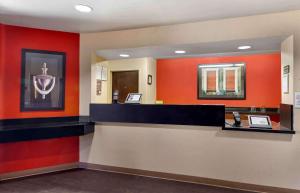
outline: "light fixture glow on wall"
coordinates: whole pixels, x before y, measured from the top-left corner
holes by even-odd
[[[176,50],[175,53],[178,54],[185,54],[187,52],[184,50]]]
[[[120,54],[120,57],[127,58],[131,56],[128,54]]]
[[[251,46],[239,46],[238,49],[240,50],[244,50],[251,49]]]
[[[77,4],[79,5],[75,5],[75,9],[80,12],[87,13],[91,12],[93,10],[92,7],[88,6],[89,5]]]

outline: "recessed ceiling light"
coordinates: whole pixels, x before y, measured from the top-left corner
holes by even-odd
[[[176,50],[175,53],[178,54],[185,54],[187,52],[184,50]]]
[[[131,56],[128,54],[120,54],[120,58],[121,57],[127,58]]]
[[[79,5],[75,5],[75,9],[80,12],[87,13],[91,12],[93,10],[92,7],[88,6],[89,5],[77,4]]]
[[[251,49],[251,46],[239,46],[238,49],[240,50],[244,50]]]

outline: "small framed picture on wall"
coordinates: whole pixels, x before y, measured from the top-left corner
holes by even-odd
[[[148,75],[148,77],[147,81],[148,85],[152,85],[152,75]]]
[[[289,74],[283,74],[282,81],[282,91],[284,94],[288,94],[289,92]]]
[[[65,91],[65,76],[66,54],[63,52],[48,51],[42,50],[22,49],[22,60],[21,95],[21,111],[35,111],[62,110],[64,109]]]

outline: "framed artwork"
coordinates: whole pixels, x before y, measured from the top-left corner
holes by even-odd
[[[65,91],[65,77],[66,55],[64,52],[59,52],[39,50],[26,49],[22,49],[22,60],[21,95],[21,111],[63,110],[64,109]]]
[[[198,99],[221,99],[238,100],[242,100],[246,99],[246,68],[245,63],[228,63],[224,64],[206,64],[198,65]]]
[[[99,96],[101,95],[102,91],[102,81],[107,81],[108,73],[108,68],[100,65],[96,65],[95,72],[96,70],[96,95]]]
[[[103,81],[107,81],[108,77],[107,79],[108,75],[108,68],[106,67],[97,65],[95,71],[96,69],[96,79],[99,80]]]

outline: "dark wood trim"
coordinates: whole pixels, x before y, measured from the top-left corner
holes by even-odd
[[[294,130],[294,109],[293,105],[287,104],[280,104],[280,122],[282,126],[283,124],[283,126],[288,128],[292,130]]]
[[[90,117],[93,122],[108,122],[131,123],[163,124],[182,125],[194,125],[205,126],[224,127],[225,119],[225,105],[155,105],[145,104],[141,105],[133,104],[90,104]]]
[[[65,108],[65,92],[66,74],[66,54],[65,52],[51,51],[47,50],[43,50],[27,49],[23,48],[21,51],[21,81],[20,96],[21,94],[20,101],[20,110],[21,112],[36,111],[51,111],[64,110]],[[62,73],[64,78],[63,77],[62,83],[63,87],[61,88],[62,92],[62,96],[61,94],[62,100],[62,107],[56,108],[37,108],[39,109],[33,108],[25,108],[23,101],[24,102],[25,81],[25,77],[26,77],[25,73],[26,61],[26,54],[27,52],[36,53],[49,54],[53,54],[62,55],[63,59],[63,69]]]
[[[87,169],[104,171],[120,173],[150,177],[158,178],[177,181],[193,183],[200,184],[222,187],[232,189],[237,189],[241,190],[261,192],[268,193],[300,193],[300,190],[290,189],[277,187],[258,185],[238,182],[207,178],[177,174],[168,173],[152,171],[145,170],[135,169],[120,167],[100,165],[96,164],[84,163],[79,163],[79,167],[83,169]]]

